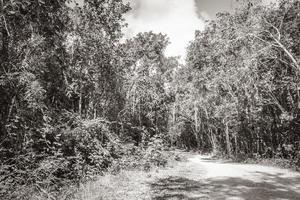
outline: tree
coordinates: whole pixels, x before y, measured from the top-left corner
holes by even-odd
[[[210,144],[213,148],[230,155],[234,151],[237,155],[239,151],[251,155],[256,153],[263,154],[269,146],[274,151],[286,143],[293,143],[290,137],[297,141],[298,135],[293,131],[296,126],[298,118],[298,90],[296,86],[298,82],[298,62],[299,46],[296,38],[297,32],[293,27],[299,26],[295,16],[299,1],[281,1],[279,6],[266,7],[258,2],[253,2],[250,7],[246,5],[233,14],[221,13],[216,21],[212,21],[203,32],[196,33],[195,40],[191,42],[188,49],[187,66],[185,67],[187,71],[195,70],[192,76],[181,83],[186,89],[190,95],[185,95],[189,100],[181,103],[182,107],[194,108],[195,112],[189,112],[185,118],[194,121],[195,131],[201,123],[204,128],[203,133],[208,138],[203,142]],[[290,120],[294,123],[286,126],[286,122]],[[282,132],[289,132],[289,137]]]

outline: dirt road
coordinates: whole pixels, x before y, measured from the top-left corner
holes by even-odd
[[[258,165],[229,163],[225,161],[215,160],[207,156],[195,155],[190,156],[186,162],[182,162],[173,168],[162,172],[163,176],[156,179],[155,183],[151,183],[151,199],[159,200],[170,199],[174,200],[181,199],[187,199],[194,200],[198,199],[251,200],[288,200],[300,200],[300,173],[294,172],[288,170],[271,167],[267,167]]]
[[[196,154],[177,152],[187,158],[179,162],[172,163],[171,166],[161,169],[153,170],[149,172],[137,171],[124,171],[115,176],[110,174],[100,177],[98,181],[85,185],[75,199],[82,200],[205,200],[209,199],[216,200],[300,200],[300,173],[295,172],[288,170],[258,165],[242,164],[232,163],[224,161],[211,159],[210,157]]]

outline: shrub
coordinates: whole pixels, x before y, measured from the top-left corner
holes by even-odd
[[[163,152],[164,152],[164,142],[161,138],[160,136],[155,136],[151,138],[147,148],[146,151],[144,158],[145,162],[145,168],[150,163],[156,166],[165,166],[165,165],[167,162],[167,158]]]
[[[68,123],[63,123],[65,120],[61,119],[62,123],[57,125],[50,129],[45,129],[40,132],[41,138],[36,140],[41,141],[38,146],[34,146],[38,143],[34,142],[26,143],[26,148],[19,154],[15,154],[12,158],[4,160],[0,168],[0,180],[2,184],[0,186],[0,199],[32,199],[32,193],[40,194],[42,196],[57,196],[62,188],[67,185],[77,184],[90,179],[97,175],[102,174],[110,165],[117,156],[116,150],[119,145],[117,137],[110,130],[109,123],[102,119],[83,121],[75,117],[68,117]]]

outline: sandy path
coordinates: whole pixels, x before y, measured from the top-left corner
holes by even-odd
[[[288,170],[257,165],[231,163],[218,160],[214,160],[208,157],[197,155],[193,155],[185,162],[180,163],[172,169],[161,172],[163,175],[158,178],[154,183],[151,183],[152,199],[160,200],[165,199],[206,199],[251,200],[288,200],[300,200],[300,173],[294,172]]]
[[[156,169],[149,172],[137,171],[124,171],[115,176],[110,174],[100,177],[98,181],[89,183],[82,188],[75,199],[86,200],[202,200],[212,199],[215,200],[300,200],[300,173],[295,172],[288,170],[258,165],[232,163],[219,160],[214,160],[207,156],[203,156],[196,154],[177,152],[187,158],[187,160],[171,163],[168,167]]]

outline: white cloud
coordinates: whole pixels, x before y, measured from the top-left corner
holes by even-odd
[[[128,38],[133,36],[140,32],[152,31],[156,33],[160,32],[168,35],[171,43],[168,47],[166,51],[166,56],[181,56],[184,58],[186,54],[186,47],[190,41],[194,38],[194,34],[195,30],[202,30],[204,27],[204,22],[198,17],[194,0],[128,0],[131,1],[133,7],[133,11],[129,13],[126,17],[127,23],[129,24],[127,29],[125,31],[125,36]]]

